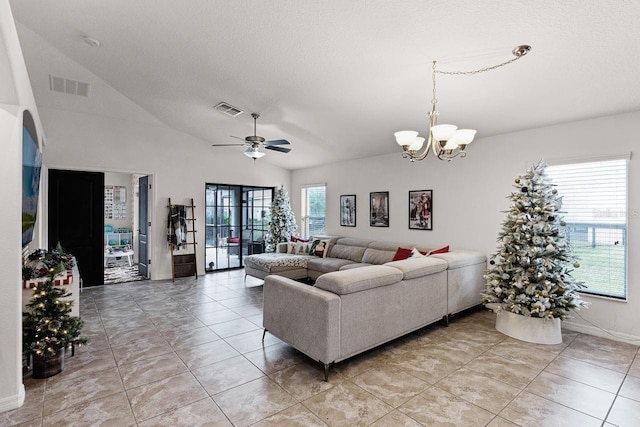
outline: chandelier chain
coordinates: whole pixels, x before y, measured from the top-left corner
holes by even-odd
[[[437,72],[436,69],[436,61],[433,61],[432,68],[432,102],[434,109],[437,102],[436,95],[436,78],[435,73]]]
[[[473,75],[489,71],[505,66],[514,62],[523,57],[530,49],[528,46],[519,47],[514,49],[513,53],[515,56],[509,60],[499,64],[474,70],[468,71],[453,71],[435,70],[435,60],[433,69],[434,73],[449,75]]]

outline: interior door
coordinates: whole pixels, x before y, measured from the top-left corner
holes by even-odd
[[[148,253],[148,201],[149,179],[148,175],[143,177],[139,178],[139,197],[138,201],[139,205],[138,209],[139,215],[138,222],[139,226],[138,235],[138,267],[140,275],[148,278],[148,264],[149,260]]]
[[[48,236],[49,246],[53,247],[59,242],[66,251],[76,257],[81,278],[84,286],[96,286],[104,284],[103,268],[104,244],[104,173],[60,170],[50,169],[49,174],[48,209],[49,229]]]

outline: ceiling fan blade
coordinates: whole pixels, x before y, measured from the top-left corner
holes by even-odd
[[[246,144],[233,143],[231,144],[212,144],[212,146],[242,146]]]
[[[230,137],[238,139],[245,141],[245,138],[235,136],[231,135]]]
[[[270,146],[279,145],[290,145],[290,142],[286,140],[282,139],[278,140],[266,141],[265,144]]]
[[[277,146],[267,145],[263,148],[284,153],[287,153],[291,151],[291,150],[292,149],[283,147]]]

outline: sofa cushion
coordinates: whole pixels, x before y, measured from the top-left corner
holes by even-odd
[[[429,258],[438,258],[447,262],[450,270],[483,263],[486,263],[486,256],[481,252],[465,250],[456,250],[445,253],[434,254]]]
[[[392,261],[394,257],[395,251],[391,251],[376,249],[368,247],[365,251],[361,262],[370,264],[379,265]]]
[[[447,269],[447,261],[433,257],[422,257],[420,258],[411,258],[404,260],[390,262],[385,264],[385,266],[396,268],[403,273],[403,279],[407,280],[443,271]]]
[[[376,265],[365,267],[339,271],[325,274],[318,278],[315,285],[318,288],[332,292],[339,295],[349,294],[395,283],[401,281],[403,276],[402,272],[397,269],[390,267]]]
[[[343,259],[333,258],[320,258],[316,257],[309,260],[306,267],[310,270],[322,273],[326,273],[338,271],[342,267],[349,264],[353,264],[353,261]]]
[[[333,258],[338,258],[348,260],[355,262],[361,262],[365,251],[370,242],[362,239],[346,238],[341,238],[331,247],[330,253],[326,256]]]
[[[365,267],[370,266],[373,264],[363,263],[353,263],[345,265],[341,267],[340,267],[339,271],[351,269]]]

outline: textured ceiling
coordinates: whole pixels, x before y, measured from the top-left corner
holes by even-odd
[[[547,0],[525,1],[501,0],[349,0],[280,0],[260,1],[238,0],[99,0],[10,0],[38,105],[45,107],[94,112],[116,117],[124,115],[163,124],[201,139],[203,145],[234,142],[230,135],[244,136],[252,134],[251,112],[259,112],[258,133],[268,139],[286,138],[293,144],[291,154],[270,152],[261,160],[291,169],[398,151],[392,132],[409,128],[425,133],[431,94],[431,60],[437,60],[441,69],[460,70],[480,68],[510,59],[512,47],[528,43],[534,48],[528,56],[504,68],[473,76],[437,76],[439,120],[478,129],[477,144],[486,136],[640,109],[640,0]],[[88,81],[96,88],[111,87],[131,101],[125,108],[108,99],[107,91],[95,90],[85,101],[62,101],[59,94],[48,91],[48,74]],[[211,108],[223,100],[247,112],[236,118],[227,117]],[[82,35],[98,39],[103,47],[93,49],[83,42]],[[236,150],[243,161],[242,147],[210,148],[214,150]],[[60,52],[75,68],[59,64]]]

